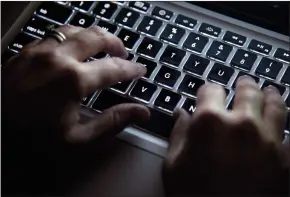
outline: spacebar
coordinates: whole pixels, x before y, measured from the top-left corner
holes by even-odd
[[[151,115],[149,120],[140,122],[134,125],[140,128],[156,134],[166,138],[168,138],[172,129],[174,125],[173,117],[169,115],[152,108],[149,108]],[[99,95],[92,106],[93,109],[97,110],[102,111],[112,106],[124,103],[138,103],[135,101],[117,94],[107,90],[103,90]]]

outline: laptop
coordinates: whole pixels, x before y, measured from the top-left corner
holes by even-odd
[[[45,26],[52,24],[58,25],[69,24],[86,28],[92,25],[96,25],[118,36],[123,42],[130,55],[127,59],[134,62],[139,62],[147,66],[147,74],[141,79],[117,83],[113,86],[103,90],[98,90],[81,101],[82,109],[82,115],[91,117],[114,105],[124,103],[138,103],[148,106],[151,112],[150,120],[130,126],[117,136],[121,140],[138,152],[142,152],[142,162],[152,154],[162,159],[165,155],[168,144],[168,138],[174,124],[172,112],[175,107],[181,107],[190,113],[194,113],[197,89],[205,83],[213,82],[222,85],[227,93],[226,104],[230,111],[235,93],[235,84],[238,77],[244,75],[248,75],[254,78],[261,88],[270,85],[277,87],[285,102],[288,112],[288,121],[285,126],[284,143],[289,139],[290,121],[290,69],[289,28],[289,2],[155,2],[123,1],[107,2],[103,1],[95,2],[87,1],[75,2],[59,1],[61,2],[31,2],[12,26],[2,40],[2,66],[12,56],[20,52],[23,46],[36,39],[42,39],[45,35]],[[100,53],[86,60],[91,61],[109,56],[105,53]],[[150,163],[155,162],[154,158]]]

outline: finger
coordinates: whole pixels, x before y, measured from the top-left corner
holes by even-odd
[[[264,121],[269,129],[269,131],[277,131],[277,132],[273,134],[275,135],[280,139],[282,138],[284,131],[284,127],[286,122],[286,118],[287,114],[285,104],[279,92],[276,88],[272,86],[267,86],[269,87],[264,88],[264,92],[265,96],[264,101],[265,101],[264,108],[263,117]]]
[[[233,106],[233,112],[236,113],[241,113],[249,115],[255,117],[261,117],[263,102],[264,96],[256,82],[251,78],[247,76],[241,76],[238,80],[237,82],[236,93]]]
[[[102,141],[110,139],[113,137],[129,125],[137,122],[141,120],[147,120],[150,116],[150,112],[148,108],[144,106],[137,104],[120,104],[122,105],[117,105],[106,110],[96,118],[86,124],[76,126],[68,133],[67,138],[68,142],[78,143],[82,143],[90,141],[94,139]]]
[[[55,29],[65,35],[67,39],[68,39],[74,35],[84,29],[81,27],[74,26],[66,24],[67,25],[63,25]],[[60,43],[54,38],[50,37],[46,37],[37,44],[39,44],[38,46],[42,48],[48,48],[60,46]],[[66,42],[65,40],[64,42]]]
[[[195,114],[197,114],[201,111],[211,109],[209,110],[214,110],[219,113],[226,113],[226,108],[225,104],[226,96],[224,88],[219,85],[215,84],[205,84],[198,90],[197,97],[197,103],[196,107]]]
[[[176,121],[169,139],[169,146],[167,155],[167,159],[169,159],[169,161],[174,161],[174,157],[175,159],[180,153],[185,145],[187,137],[186,136],[186,132],[189,126],[191,121],[191,117],[184,109],[178,108],[174,111],[174,116],[176,119]]]
[[[121,81],[127,81],[138,78],[146,74],[146,69],[143,65],[138,63],[134,63],[129,61],[114,57],[110,58],[106,58],[95,61],[88,62],[82,67],[84,79],[83,81],[85,88],[85,93],[90,93],[95,90],[105,88],[115,84]]]
[[[66,42],[61,45],[62,51],[67,54],[76,58],[77,60],[82,61],[100,52],[107,52],[113,56],[127,58],[128,54],[122,42],[119,38],[112,34],[96,26],[92,26],[87,29],[84,29],[76,34],[68,38]]]

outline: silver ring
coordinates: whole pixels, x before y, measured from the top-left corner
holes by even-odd
[[[50,37],[54,38],[60,43],[61,43],[66,40],[66,36],[61,32],[58,31],[54,29],[51,29],[47,32],[46,37]]]

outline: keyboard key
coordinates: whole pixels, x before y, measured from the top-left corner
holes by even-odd
[[[281,82],[289,86],[290,86],[290,67],[288,66],[281,80]]]
[[[197,20],[193,19],[183,15],[179,14],[175,20],[175,23],[178,25],[188,28],[192,30],[197,23]]]
[[[263,42],[253,39],[252,41],[251,39],[250,45],[249,43],[248,49],[252,50],[252,51],[260,53],[265,55],[269,55],[270,51],[272,50],[272,46]]]
[[[83,98],[81,102],[82,105],[87,105],[91,99],[94,94],[95,93],[91,94],[88,96]]]
[[[160,61],[174,66],[177,67],[178,67],[180,63],[184,57],[186,53],[185,51],[181,50],[171,46],[167,46],[165,50],[161,56],[160,59]]]
[[[276,59],[287,63],[289,64],[290,62],[290,51],[288,51],[284,49],[278,48],[275,53],[274,56]]]
[[[134,58],[134,54],[129,53],[128,58],[127,56],[126,60],[130,60],[129,61],[133,59]],[[147,72],[148,72],[148,71],[147,70]]]
[[[140,15],[140,14],[127,8],[122,8],[122,9],[119,13],[115,19],[115,22],[124,26],[132,28],[138,19]]]
[[[218,37],[221,32],[221,28],[211,25],[207,23],[202,23],[199,29],[199,32],[203,33],[203,34],[215,37]]]
[[[232,88],[235,89],[236,87],[236,83],[239,77],[244,76],[245,75],[250,77],[254,79],[256,83],[259,83],[259,78],[255,76],[248,74],[244,72],[240,71],[237,76],[234,82],[233,83]]]
[[[183,45],[183,48],[188,49],[188,50],[196,52],[201,53],[204,48],[208,42],[209,39],[208,38],[195,33],[190,33],[185,41]]]
[[[290,94],[289,94],[285,101],[287,107],[290,108]],[[290,116],[289,117],[290,119]]]
[[[162,8],[157,6],[153,9],[152,14],[153,16],[169,21],[173,16],[173,12]]]
[[[290,112],[288,112],[286,121],[285,130],[286,130],[290,131]]]
[[[71,25],[78,26],[85,28],[87,28],[91,26],[95,21],[95,19],[91,16],[84,14],[80,12],[78,12],[73,18],[70,22]]]
[[[279,62],[272,60],[268,58],[263,57],[258,66],[256,70],[256,74],[266,77],[270,78],[271,79],[275,79],[283,66],[283,64]]]
[[[42,38],[43,37],[45,36],[46,32],[46,27],[47,27],[53,24],[53,23],[50,22],[37,17],[32,17],[27,24],[23,27],[23,31],[25,31],[26,32]],[[55,26],[57,26],[56,24]]]
[[[136,33],[126,29],[122,29],[119,33],[118,36],[122,41],[125,47],[129,49],[132,49],[137,41],[140,37],[140,35]]]
[[[163,31],[160,37],[160,39],[174,44],[178,44],[181,39],[185,33],[185,30],[173,25],[169,24],[168,23],[166,27]]]
[[[138,80],[130,93],[130,96],[135,98],[140,99],[145,102],[148,103],[153,95],[157,89],[157,86],[151,83],[147,82],[143,80]]]
[[[21,33],[17,35],[8,47],[10,49],[11,49],[15,50],[19,52],[24,46],[32,42],[33,41],[37,39],[33,37],[23,33]]]
[[[166,138],[168,138],[172,129],[174,125],[174,121],[173,117],[169,115],[159,111],[155,109],[149,108],[150,112],[150,119],[146,121],[141,121],[135,125],[143,129],[144,129]],[[103,90],[98,97],[94,103],[92,107],[94,109],[100,111],[102,111],[112,106],[124,103],[135,103],[137,102],[130,99],[109,91],[107,90]]]
[[[150,38],[146,37],[144,37],[142,41],[137,50],[137,52],[143,55],[145,55],[152,58],[155,58],[157,54],[161,48],[162,47],[162,43],[154,40]]]
[[[154,80],[156,83],[164,85],[169,87],[173,87],[176,82],[180,76],[181,74],[180,72],[174,69],[168,68],[170,67],[162,66],[158,72]]]
[[[215,63],[212,68],[208,76],[208,77],[210,80],[218,82],[226,86],[227,84],[234,72],[234,69],[230,67],[228,67],[218,63]]]
[[[282,96],[284,92],[285,92],[286,88],[286,87],[283,86],[267,80],[265,80],[265,81],[261,88],[263,89],[264,88],[270,85],[276,87],[280,93]]]
[[[100,20],[97,25],[98,26],[107,31],[113,34],[116,32],[117,28],[117,26],[107,22]]]
[[[121,92],[124,93],[125,93],[127,89],[128,89],[132,82],[131,80],[129,81],[125,81],[119,82],[111,87],[111,88]]]
[[[111,2],[98,2],[98,3],[92,12],[98,16],[108,19],[110,19],[116,10],[118,6],[115,4]]]
[[[191,54],[184,66],[183,69],[192,73],[200,75],[203,75],[204,72],[210,62],[209,60],[193,54]]]
[[[147,70],[147,72],[144,77],[147,78],[149,78],[154,70],[157,66],[157,63],[149,60],[142,57],[137,57],[139,58],[135,61],[142,64],[146,66]]]
[[[179,101],[181,97],[182,96],[178,94],[165,89],[162,89],[155,101],[154,104],[158,107],[160,107],[167,110],[172,112],[176,106]]]
[[[142,21],[139,25],[137,29],[139,31],[146,34],[153,36],[155,36],[155,35],[159,29],[162,25],[162,21],[159,20],[148,16],[144,16],[143,20]]]
[[[129,3],[129,7],[134,8],[132,9],[136,9],[138,10],[146,13],[150,7],[150,4],[148,2],[134,1],[130,1]]]
[[[87,11],[90,9],[94,2],[92,1],[72,1],[71,4],[72,6],[77,8],[80,9]]]
[[[204,83],[205,85],[205,81],[201,79],[193,77],[189,75],[185,75],[181,83],[178,88],[179,91],[183,93],[187,94],[191,96],[196,96],[198,90]]]
[[[257,58],[257,55],[253,53],[240,49],[238,49],[235,54],[232,60],[231,59],[231,64],[232,66],[247,70],[250,70],[252,67]]]
[[[7,61],[15,55],[18,54],[12,51],[7,49],[7,50],[4,51],[1,55],[1,64],[2,66],[6,64]]]
[[[225,62],[227,58],[231,52],[233,47],[229,45],[221,43],[222,42],[217,41],[213,41],[213,42],[208,51],[207,52],[207,56],[211,57],[211,58]]]
[[[72,10],[56,3],[52,2],[43,2],[38,8],[35,12],[39,15],[50,19],[63,24],[65,23],[72,13]]]
[[[196,107],[196,101],[192,99],[186,98],[185,102],[183,103],[182,108],[188,112],[190,114],[192,114],[194,111]]]
[[[223,39],[225,42],[235,45],[240,46],[240,47],[244,45],[246,41],[247,38],[246,37],[230,31],[227,31],[224,36]]]

